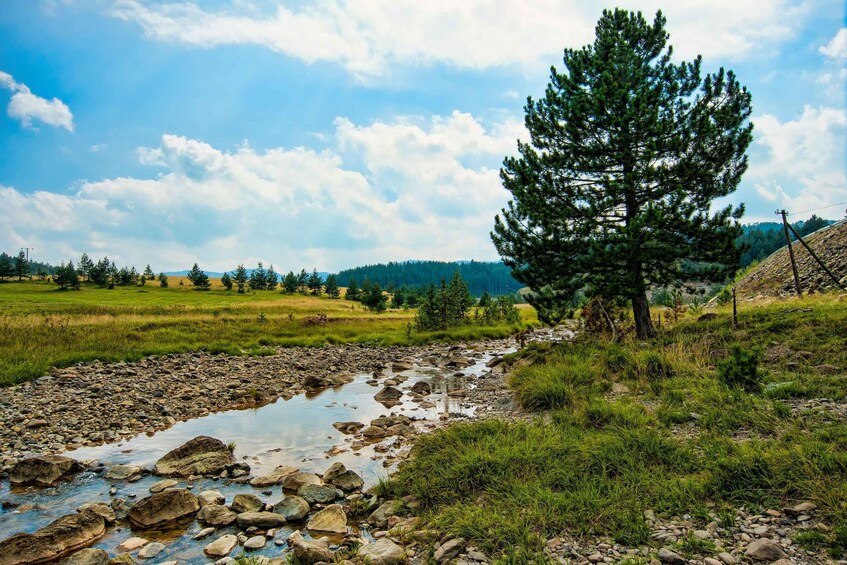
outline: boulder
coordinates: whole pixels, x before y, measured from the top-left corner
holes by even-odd
[[[211,557],[225,557],[237,546],[238,542],[237,536],[232,534],[227,534],[205,546],[204,551],[205,554]]]
[[[139,501],[133,506],[128,515],[129,521],[134,525],[141,528],[147,528],[195,514],[199,511],[200,505],[197,497],[185,489],[173,489],[154,494]]]
[[[687,564],[687,560],[675,552],[667,548],[661,548],[658,553],[658,557],[661,562],[670,565],[683,565]]]
[[[236,513],[251,512],[256,512],[261,511],[264,505],[261,499],[252,494],[241,493],[234,496],[231,506],[231,510]]]
[[[265,536],[261,535],[257,535],[250,538],[245,541],[243,545],[246,550],[256,550],[264,548],[266,544],[266,540]]]
[[[42,486],[50,486],[60,479],[67,477],[82,470],[83,466],[75,460],[68,457],[56,455],[43,455],[21,460],[16,463],[9,472],[9,479],[11,484],[16,485],[32,484]]]
[[[400,502],[395,500],[390,500],[379,506],[368,518],[368,523],[378,528],[385,528],[388,522],[388,518],[395,515],[402,506]]]
[[[74,553],[61,564],[64,565],[105,565],[109,560],[109,554],[105,551],[101,549],[91,548],[86,548]]]
[[[413,366],[412,362],[404,360],[400,360],[393,363],[391,368],[393,372],[401,372],[411,370]]]
[[[379,402],[391,402],[399,400],[403,394],[400,390],[394,387],[390,386],[386,386],[374,396],[374,399]]]
[[[126,480],[130,481],[138,479],[141,475],[142,471],[140,467],[133,465],[118,464],[110,467],[109,468],[105,475],[105,479],[110,480]]]
[[[136,565],[136,563],[130,554],[125,553],[112,558],[107,562],[107,565]]]
[[[143,547],[150,541],[141,537],[130,537],[118,545],[116,549],[119,551],[127,552],[131,552],[139,549]]]
[[[166,549],[165,545],[159,542],[154,542],[147,545],[140,550],[137,556],[142,559],[151,559],[157,556]]]
[[[316,513],[309,521],[307,525],[307,529],[314,531],[344,534],[347,532],[347,518],[342,507],[337,504],[333,504]]]
[[[293,555],[300,562],[309,565],[319,562],[323,562],[330,563],[334,561],[334,556],[325,543],[323,543],[319,540],[315,541],[306,541],[299,531],[295,531],[289,536],[287,544],[292,548]]]
[[[236,521],[238,514],[232,511],[224,506],[215,504],[210,504],[201,508],[197,515],[197,520],[203,523],[213,526],[227,526],[232,524]]]
[[[323,482],[329,483],[336,477],[347,470],[344,464],[340,462],[334,462],[324,473],[322,476]]]
[[[198,497],[201,507],[201,508],[210,505],[223,505],[225,502],[225,498],[219,491],[215,490],[206,490],[199,493]]]
[[[297,496],[293,496],[287,495],[278,503],[273,507],[273,511],[285,517],[286,521],[296,521],[304,519],[309,513],[310,507],[307,501]]]
[[[132,508],[132,504],[124,499],[120,498],[115,498],[110,502],[110,507],[114,510],[116,518],[119,520],[122,520],[126,518]]]
[[[272,512],[262,511],[264,512],[248,512],[242,513],[237,516],[237,522],[240,528],[245,529],[254,526],[258,528],[275,528],[284,525],[286,521],[285,517],[279,514]]]
[[[767,538],[762,538],[753,541],[748,545],[745,551],[745,555],[752,559],[762,561],[774,561],[788,556],[777,543]]]
[[[67,515],[32,533],[20,533],[0,542],[0,565],[12,565],[51,562],[57,560],[71,552],[89,545],[105,533],[106,527],[103,517],[89,509],[76,514]]]
[[[382,538],[373,543],[361,546],[358,551],[358,555],[366,565],[396,565],[405,562],[406,558],[406,554],[402,547],[387,538]]]
[[[297,467],[287,466],[278,466],[270,473],[268,475],[258,476],[250,480],[250,485],[257,487],[266,487],[281,484],[285,478],[287,476],[298,471]]]
[[[149,487],[149,492],[154,493],[161,492],[169,488],[174,487],[178,485],[178,481],[171,479],[164,479],[155,483]]]
[[[349,470],[348,469],[331,480],[332,484],[346,492],[351,492],[360,489],[364,484],[363,480],[356,472]]]
[[[297,472],[286,476],[282,483],[283,489],[297,492],[301,486],[308,484],[314,484],[318,485],[323,483],[317,475],[310,473]]]
[[[345,434],[354,434],[364,427],[364,424],[360,422],[333,422],[333,427],[339,431]]]
[[[116,514],[113,508],[104,503],[94,502],[90,503],[86,503],[77,508],[77,512],[82,512],[88,509],[100,515],[104,520],[107,525],[114,524],[117,518]]]
[[[239,465],[229,449],[221,440],[206,436],[198,436],[179,447],[171,451],[157,461],[154,467],[154,473],[161,476],[178,476],[185,477],[193,475],[218,475]]]
[[[326,485],[308,484],[300,487],[297,492],[297,495],[309,503],[325,503],[334,501],[336,497],[336,487],[331,485]]]
[[[433,552],[433,559],[438,562],[446,561],[454,558],[464,551],[467,545],[467,541],[462,538],[454,538],[444,542]]]
[[[427,395],[431,394],[432,390],[431,385],[426,381],[419,381],[412,386],[411,391],[416,394],[423,395]]]

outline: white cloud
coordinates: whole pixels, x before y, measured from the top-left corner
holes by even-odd
[[[73,132],[73,116],[67,105],[57,98],[50,100],[34,95],[25,84],[16,82],[12,76],[7,73],[0,71],[0,86],[13,92],[7,108],[7,112],[9,116],[20,121],[25,127],[34,129],[33,120],[39,121],[45,124],[56,127],[62,127]]]
[[[842,27],[828,44],[820,47],[819,51],[826,56],[837,61],[847,61],[847,28]]]
[[[183,43],[204,48],[238,44],[259,45],[309,63],[320,61],[339,63],[358,76],[383,75],[393,63],[409,65],[444,63],[463,68],[478,69],[510,65],[533,65],[552,56],[558,57],[564,47],[578,47],[591,41],[602,9],[618,5],[643,12],[650,19],[660,7],[667,16],[671,40],[680,55],[688,58],[700,52],[707,57],[742,58],[764,52],[773,52],[776,44],[792,37],[810,8],[805,0],[719,0],[669,3],[658,0],[626,0],[622,2],[566,0],[435,0],[423,3],[416,0],[376,0],[365,2],[338,0],[308,4],[298,9],[279,5],[271,13],[259,13],[255,8],[238,3],[213,12],[191,2],[155,4],[142,0],[116,0],[110,12],[114,17],[138,23],[150,39]]]
[[[115,178],[83,183],[72,196],[39,191],[30,195],[0,187],[4,207],[0,211],[0,249],[26,244],[38,248],[45,258],[56,261],[85,252],[112,256],[118,263],[153,264],[156,270],[184,268],[196,260],[209,271],[231,268],[240,262],[253,263],[260,258],[284,270],[306,268],[336,269],[360,263],[415,258],[454,259],[493,259],[497,257],[488,235],[495,214],[508,198],[498,179],[498,166],[503,155],[515,150],[515,138],[523,133],[521,124],[508,120],[486,126],[469,114],[457,112],[445,117],[402,117],[393,121],[358,125],[343,117],[335,120],[334,149],[320,152],[303,147],[257,150],[244,143],[227,152],[200,141],[166,134],[158,147],[138,149],[139,161],[162,171],[152,178]]]

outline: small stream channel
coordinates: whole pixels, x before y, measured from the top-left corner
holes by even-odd
[[[286,400],[282,398],[258,408],[231,410],[179,423],[166,430],[150,435],[141,435],[124,442],[77,449],[64,454],[81,461],[100,461],[107,465],[126,463],[149,468],[166,453],[198,435],[208,435],[235,444],[235,457],[250,464],[252,476],[266,474],[279,465],[292,465],[303,471],[321,474],[334,462],[339,461],[363,477],[366,489],[391,472],[397,463],[388,464],[387,456],[396,455],[397,449],[376,446],[391,446],[397,438],[389,437],[381,442],[368,444],[355,451],[350,446],[357,440],[333,428],[333,422],[356,421],[366,424],[382,415],[403,414],[416,420],[413,425],[420,430],[432,429],[444,413],[473,415],[473,405],[447,395],[452,390],[474,388],[476,378],[488,370],[485,365],[493,356],[513,351],[505,349],[485,352],[464,351],[473,364],[459,371],[427,365],[420,361],[412,369],[398,374],[408,379],[396,387],[404,391],[400,404],[387,408],[374,399],[384,380],[394,375],[388,370],[377,386],[368,383],[374,376],[362,373],[345,385],[311,394],[300,394]],[[108,502],[116,496],[132,501],[149,495],[149,487],[162,478],[146,475],[136,482],[108,481],[90,470],[51,487],[11,488],[6,480],[0,486],[0,540],[19,532],[32,532],[87,502]],[[161,531],[146,530],[133,532],[128,523],[119,521],[94,545],[115,555],[117,545],[134,535],[163,543],[168,547],[149,563],[177,560],[181,563],[207,563],[213,560],[203,555],[204,545],[226,533],[236,533],[236,527],[222,528],[203,541],[191,538],[204,527],[193,519]],[[254,493],[266,502],[275,503],[283,497],[281,486],[262,488],[215,479],[201,479],[192,483],[180,482],[180,487],[190,486],[195,494],[207,489],[219,490],[230,504],[234,495],[243,492]],[[418,381],[429,381],[433,392],[422,401],[415,402],[407,391]],[[264,549],[250,553],[254,555],[281,556],[284,546],[270,542]],[[285,540],[293,530],[304,528],[306,522],[280,528],[275,539]],[[231,556],[238,556],[242,550],[237,548]],[[110,495],[111,487],[117,487],[116,494]],[[407,449],[411,442],[406,441],[401,449]]]

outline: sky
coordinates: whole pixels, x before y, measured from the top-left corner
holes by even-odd
[[[529,139],[523,124],[525,98],[542,96],[552,64],[562,70],[562,50],[590,43],[603,8],[618,7],[643,11],[648,20],[663,9],[676,61],[702,55],[704,71],[731,68],[753,95],[754,141],[749,150],[750,166],[737,192],[720,204],[745,202],[745,222],[773,221],[776,208],[788,209],[792,222],[816,214],[841,219],[847,207],[847,32],[844,0],[621,0],[617,3],[583,0],[321,0],[313,2],[254,0],[0,0],[0,249],[12,253],[30,246],[32,258],[55,263],[87,253],[95,259],[107,255],[119,265],[152,266],[156,272],[189,268],[194,261],[211,272],[272,262],[278,272],[303,268],[332,271],[363,264],[412,259],[497,260],[489,235],[495,214],[510,200],[498,177],[504,156],[516,154],[516,139]]]

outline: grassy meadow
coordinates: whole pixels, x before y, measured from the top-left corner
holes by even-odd
[[[111,290],[85,285],[78,291],[58,291],[55,285],[37,281],[0,283],[0,386],[41,376],[52,366],[60,367],[97,359],[103,361],[135,360],[144,356],[198,350],[236,354],[267,354],[276,346],[318,346],[322,344],[352,342],[380,345],[419,344],[434,340],[457,340],[502,337],[511,334],[516,328],[467,326],[443,332],[422,333],[410,331],[409,325],[414,319],[414,310],[389,310],[381,314],[372,313],[356,302],[330,299],[324,296],[285,295],[277,291],[259,291],[242,295],[223,289],[218,280],[212,279],[212,291],[197,291],[188,286],[178,286],[178,277],[171,277],[171,286],[164,289],[152,283],[142,287],[116,287]],[[522,324],[536,323],[535,313],[531,308],[521,307]],[[323,323],[312,323],[322,314],[328,319]]]
[[[509,383],[521,405],[538,416],[515,423],[495,420],[458,424],[420,438],[410,459],[392,480],[379,486],[389,495],[415,494],[422,502],[422,517],[445,533],[465,537],[507,562],[546,561],[541,554],[545,540],[558,535],[607,537],[633,547],[656,545],[642,515],[646,509],[666,518],[688,514],[699,528],[714,520],[726,528],[736,523],[736,510],[743,506],[754,513],[812,500],[818,507],[816,516],[826,527],[800,532],[794,542],[842,558],[847,550],[847,426],[841,413],[810,409],[808,399],[844,400],[847,395],[847,299],[831,295],[741,305],[738,328],[733,328],[729,309],[717,309],[714,319],[685,318],[650,342],[626,341],[614,343],[583,335],[576,343],[532,346],[510,359],[513,367]],[[744,388],[727,385],[720,375],[732,374],[727,360],[733,344],[760,356],[755,387]],[[684,538],[673,548],[686,557],[717,555],[716,547],[703,540]]]

